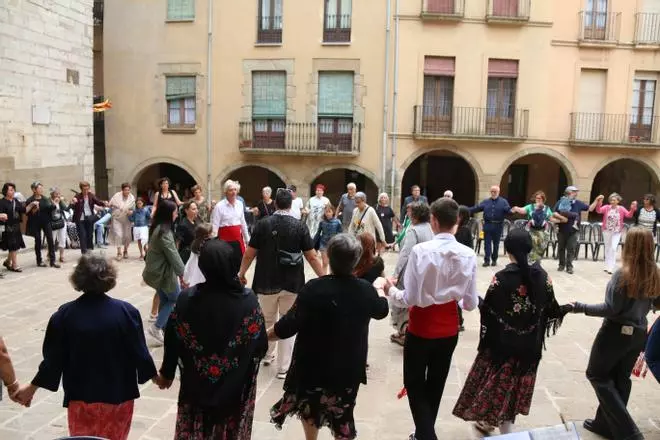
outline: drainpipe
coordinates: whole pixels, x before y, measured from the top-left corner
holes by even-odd
[[[212,123],[212,69],[213,25],[213,0],[208,0],[208,31],[207,54],[207,122],[206,144],[207,150],[207,199],[208,201],[212,200],[212,187],[213,183],[212,178],[212,134],[213,136]]]
[[[392,141],[391,156],[391,199],[394,200],[395,189],[396,169],[397,139],[397,114],[399,67],[399,35],[400,13],[400,0],[395,0],[396,4],[395,21],[394,64],[393,89],[392,112],[391,132],[393,135]]]
[[[386,0],[386,18],[385,41],[385,62],[384,85],[383,125],[382,152],[381,185],[381,192],[385,191],[387,180],[387,173],[386,169],[387,165],[388,132],[387,128],[389,117],[389,109],[388,105],[389,93],[389,82],[390,60],[390,45],[391,23],[391,0]]]

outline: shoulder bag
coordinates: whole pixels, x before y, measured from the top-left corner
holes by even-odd
[[[279,242],[279,235],[278,228],[280,221],[280,216],[276,215],[276,219],[273,231],[272,232],[273,238],[275,239],[276,249],[276,253],[277,263],[282,266],[295,267],[303,264],[303,252],[290,252],[280,249]]]

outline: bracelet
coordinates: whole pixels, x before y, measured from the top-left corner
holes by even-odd
[[[6,383],[5,386],[7,388],[13,387],[17,385],[18,385],[19,382],[17,378],[14,382],[8,385]]]

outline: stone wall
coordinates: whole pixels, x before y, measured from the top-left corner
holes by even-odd
[[[22,193],[28,194],[30,181],[41,180],[46,188],[56,186],[65,189],[76,188],[79,180],[94,181],[93,158],[93,120],[92,115],[93,37],[92,0],[5,0],[0,3],[0,182],[10,180],[15,182]]]

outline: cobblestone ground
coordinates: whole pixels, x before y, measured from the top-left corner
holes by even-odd
[[[32,251],[22,254],[19,259],[25,270],[22,274],[8,274],[0,283],[0,332],[8,343],[20,382],[30,381],[41,360],[41,346],[48,318],[60,305],[77,297],[66,280],[79,253],[67,250],[67,262],[61,270],[35,267]],[[596,397],[584,375],[591,344],[600,324],[600,320],[581,316],[569,316],[558,335],[550,339],[539,373],[531,416],[518,418],[517,429],[558,424],[560,411],[567,419],[579,422],[595,413]],[[406,399],[397,400],[396,395],[402,386],[402,348],[389,342],[390,326],[388,319],[371,324],[368,385],[361,388],[356,409],[357,427],[360,439],[405,440],[413,427]],[[62,406],[62,392],[54,394],[41,389],[36,395],[31,409],[24,409],[6,399],[0,403],[0,440],[28,439],[51,440],[67,433],[66,413]],[[453,365],[437,423],[437,431],[443,439],[462,440],[479,438],[468,424],[452,416],[451,411],[474,358],[478,337],[478,312],[466,313],[466,331],[462,334],[453,359]],[[141,387],[141,396],[136,405],[130,439],[172,439],[174,430],[178,381],[169,391],[161,391],[150,382]],[[602,270],[602,263],[580,260],[576,264],[576,274],[572,276],[556,272],[556,262],[547,259],[545,265],[553,279],[556,293],[560,303],[575,299],[585,302],[601,302],[608,277]],[[299,421],[291,420],[278,432],[269,422],[268,408],[281,396],[282,382],[274,377],[275,372],[271,366],[260,371],[253,437],[258,440],[299,440],[304,439]],[[656,407],[660,405],[660,387],[651,376],[643,381],[635,378],[629,409],[648,439],[660,439],[660,418]],[[148,315],[153,291],[141,285],[141,263],[134,257],[137,250],[133,247],[131,259],[119,263],[121,280],[111,294],[137,306],[144,317]],[[480,268],[478,275],[479,291],[484,293],[496,268]],[[388,271],[394,267],[397,254],[387,254],[386,260]],[[162,348],[153,348],[151,353],[159,366],[162,356]],[[319,438],[325,440],[331,439],[326,429]],[[596,439],[588,433],[581,433],[584,439]]]

